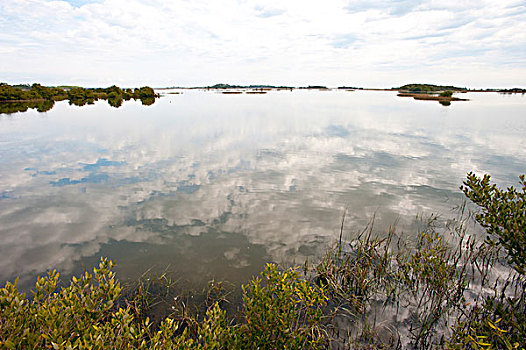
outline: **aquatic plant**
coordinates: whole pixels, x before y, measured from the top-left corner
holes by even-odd
[[[348,320],[342,327],[335,323],[331,334],[335,342],[355,346],[395,347],[399,345],[427,348],[440,344],[441,338],[448,327],[450,318],[459,312],[459,307],[465,302],[464,295],[472,279],[467,270],[474,259],[482,256],[486,251],[479,250],[473,238],[466,237],[461,224],[457,222],[454,230],[447,235],[438,233],[434,224],[438,218],[432,217],[418,237],[415,243],[410,243],[405,235],[398,233],[393,229],[384,237],[373,232],[372,225],[346,243],[338,243],[321,261],[315,268],[315,281],[328,287],[328,293],[335,317]],[[384,340],[379,336],[370,336],[374,333],[384,332]],[[380,327],[377,323],[378,318],[388,327]]]
[[[437,217],[432,217],[424,225],[415,243],[393,228],[387,234],[373,233],[372,224],[346,242],[342,242],[342,232],[338,242],[314,268],[314,281],[326,287],[333,317],[344,321],[330,323],[332,341],[340,346],[356,348],[406,347],[424,349],[439,347],[484,349],[495,348],[520,348],[526,338],[526,309],[524,263],[526,211],[524,201],[526,188],[524,176],[520,176],[522,193],[511,187],[503,191],[491,183],[489,175],[480,178],[470,173],[461,189],[481,210],[474,218],[486,229],[488,236],[485,241],[467,233],[465,228],[471,217],[464,205],[459,208],[459,217],[441,226]]]

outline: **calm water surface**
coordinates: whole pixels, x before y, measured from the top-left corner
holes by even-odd
[[[102,101],[79,108],[60,101],[48,113],[28,112],[0,116],[0,283],[20,275],[22,287],[34,282],[34,277],[54,267],[68,275],[94,265],[101,255],[117,260],[117,275],[124,280],[136,278],[148,269],[170,271],[176,277],[199,285],[213,278],[243,283],[260,270],[267,261],[282,263],[302,263],[306,257],[316,257],[338,238],[341,216],[347,207],[346,231],[359,231],[375,215],[375,225],[381,232],[396,221],[401,229],[411,230],[416,214],[454,215],[452,210],[463,198],[458,188],[468,171],[487,173],[502,187],[517,183],[518,174],[526,172],[526,96],[489,93],[463,94],[472,100],[445,107],[436,102],[399,98],[394,92],[296,91],[269,92],[265,95],[227,95],[202,91],[185,91],[179,95],[165,95],[150,107],[130,100],[117,110]]]

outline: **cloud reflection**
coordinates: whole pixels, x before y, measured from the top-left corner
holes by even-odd
[[[375,215],[378,229],[383,230],[398,220],[400,227],[409,229],[418,212],[446,214],[461,198],[458,188],[467,171],[489,172],[502,184],[512,183],[526,160],[524,133],[526,125],[519,115],[525,104],[524,98],[487,95],[466,105],[445,111],[438,106],[393,98],[391,93],[326,93],[296,92],[292,94],[270,93],[264,96],[224,96],[211,93],[194,92],[163,99],[148,113],[133,105],[113,111],[99,104],[87,112],[59,103],[46,120],[26,118],[10,122],[2,121],[1,136],[11,134],[0,146],[2,159],[0,193],[0,278],[4,280],[20,274],[27,280],[51,267],[73,272],[80,264],[106,252],[123,260],[124,279],[132,275],[131,266],[147,268],[149,264],[184,266],[195,275],[215,273],[246,278],[266,260],[288,263],[321,253],[337,236],[342,213],[347,208],[347,230],[359,230]],[[502,109],[487,110],[491,103],[502,104]],[[501,122],[498,126],[493,122],[498,114]]]

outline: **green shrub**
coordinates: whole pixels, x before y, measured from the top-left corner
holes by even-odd
[[[134,95],[133,93],[134,98],[142,99],[156,96],[154,91],[153,88],[146,86],[143,87],[134,89]]]
[[[239,329],[242,347],[247,348],[279,349],[283,348],[292,349],[314,349],[319,347],[326,341],[321,325],[323,314],[322,307],[326,305],[327,298],[324,289],[309,283],[309,281],[300,279],[298,271],[292,269],[279,273],[274,265],[269,264],[262,274],[263,280],[256,278],[244,288],[245,322]]]
[[[526,186],[524,174],[520,176],[522,191],[517,191],[513,186],[503,190],[490,183],[490,175],[485,175],[481,178],[470,172],[461,188],[467,197],[480,207],[480,211],[476,216],[476,220],[487,230],[486,245],[497,250],[504,247],[506,260],[512,269],[507,278],[503,277],[501,282],[496,281],[493,287],[495,293],[483,297],[466,313],[465,317],[459,319],[454,327],[452,335],[448,342],[449,348],[454,349],[470,348],[475,349],[523,349],[525,345],[526,333],[526,277],[525,273],[526,261]]]
[[[56,291],[59,275],[55,270],[49,272],[47,276],[37,278],[32,300],[26,299],[25,294],[18,292],[16,284],[6,283],[5,287],[0,290],[0,338],[2,345],[8,348],[46,348],[57,347],[61,348],[70,346],[77,347],[100,338],[112,338],[122,336],[121,329],[130,324],[131,320],[125,310],[115,310],[115,303],[121,292],[120,284],[115,280],[114,273],[110,271],[113,266],[112,262],[102,258],[99,267],[93,270],[93,275],[87,272],[78,278],[74,277],[69,286]],[[105,333],[104,324],[115,324],[115,329],[110,333]]]
[[[32,85],[23,85],[11,86],[5,83],[0,83],[0,101],[16,101],[20,102],[24,101],[26,105],[22,107],[12,105],[10,106],[0,106],[0,113],[13,113],[19,111],[25,111],[29,108],[36,108],[31,106],[38,102],[46,102],[43,108],[39,108],[38,111],[46,111],[54,106],[50,102],[68,99],[70,105],[83,106],[87,104],[93,104],[95,100],[102,99],[107,99],[110,106],[117,108],[122,105],[123,100],[140,99],[143,105],[151,105],[159,95],[150,87],[146,86],[133,90],[129,88],[123,90],[117,86],[114,85],[107,88],[87,88],[72,86],[66,92],[63,88],[57,87],[46,87],[36,83]],[[47,100],[45,101],[34,101],[36,100]]]
[[[318,348],[325,340],[321,327],[322,314],[321,307],[327,302],[323,290],[312,285],[307,280],[301,280],[298,273],[291,269],[279,273],[274,265],[268,265],[264,272],[245,287],[243,323],[231,324],[227,321],[225,312],[216,303],[206,310],[206,317],[200,323],[197,318],[186,318],[182,323],[168,317],[155,328],[147,317],[144,321],[136,320],[130,307],[121,308],[116,305],[123,289],[111,270],[115,263],[102,258],[99,267],[94,269],[92,274],[87,272],[79,277],[73,277],[69,286],[58,289],[59,273],[51,270],[46,277],[38,277],[31,301],[18,291],[17,286],[8,282],[0,291],[0,347],[10,349],[42,348],[65,349],[228,349],[251,349],[255,347],[263,349],[285,348],[290,349]]]
[[[484,175],[482,179],[470,172],[461,189],[467,197],[480,207],[481,212],[476,215],[476,220],[488,231],[487,242],[492,245],[498,244],[506,250],[508,262],[518,273],[524,275],[526,266],[526,184],[524,175],[520,175],[520,183],[523,191],[518,191],[512,186],[505,190],[500,189],[494,184],[490,184],[490,175]]]

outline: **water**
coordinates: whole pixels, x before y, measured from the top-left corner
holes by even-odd
[[[416,215],[436,213],[447,217],[463,198],[458,188],[468,171],[487,173],[502,187],[517,183],[517,175],[526,172],[526,97],[522,95],[501,95],[494,93],[469,93],[462,96],[472,100],[445,107],[436,102],[397,97],[395,92],[341,91],[274,91],[264,95],[225,95],[210,91],[185,90],[179,95],[165,95],[150,107],[129,100],[116,110],[103,101],[78,108],[59,101],[51,110],[41,114],[35,110],[0,116],[0,283],[20,275],[22,288],[33,283],[35,276],[55,267],[65,276],[93,266],[102,255],[116,260],[119,279],[134,279],[150,268],[154,271],[168,270],[174,277],[199,287],[212,278],[241,283],[260,271],[268,260],[284,264],[302,263],[306,257],[314,259],[338,238],[342,213],[347,209],[346,232],[361,230],[373,216],[379,232],[396,222],[401,229],[411,230]]]

